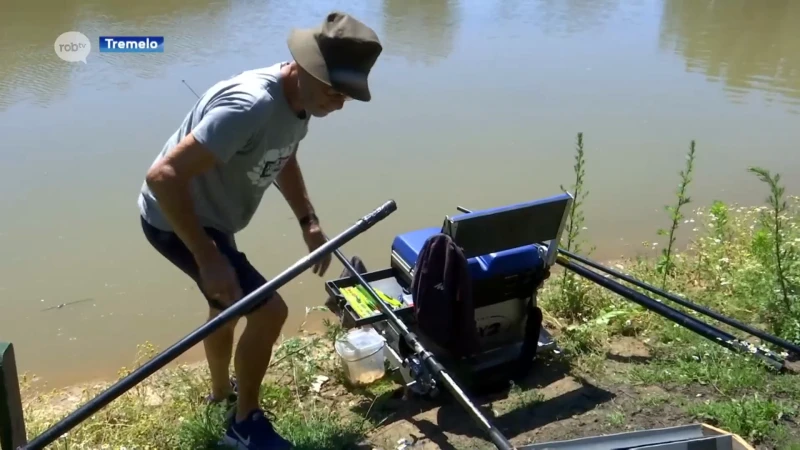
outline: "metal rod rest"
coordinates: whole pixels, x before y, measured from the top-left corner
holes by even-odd
[[[27,446],[17,448],[20,450],[38,450],[55,441],[59,437],[73,428],[154,373],[241,313],[260,302],[288,282],[295,278],[325,256],[329,254],[385,218],[398,208],[393,200],[389,200],[369,214],[359,219],[356,223],[303,258],[250,294],[244,297],[213,319],[207,322],[173,345],[119,381],[32,440]]]

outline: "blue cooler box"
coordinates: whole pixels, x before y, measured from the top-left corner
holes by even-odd
[[[468,258],[468,265],[473,284],[473,300],[476,310],[475,315],[482,347],[485,350],[522,340],[524,337],[527,302],[531,301],[545,268],[544,249],[537,245],[527,245],[494,253]],[[391,265],[401,286],[409,288],[413,279],[414,269],[423,246],[428,238],[441,232],[441,227],[430,227],[409,232],[396,236],[392,244]]]

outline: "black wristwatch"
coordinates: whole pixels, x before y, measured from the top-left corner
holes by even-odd
[[[305,216],[299,219],[299,223],[302,228],[304,228],[312,224],[315,224],[319,222],[318,217],[313,213],[310,214]]]

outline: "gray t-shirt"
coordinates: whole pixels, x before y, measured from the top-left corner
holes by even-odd
[[[288,159],[296,151],[298,143],[307,135],[309,118],[300,118],[291,109],[283,93],[280,69],[284,62],[269,67],[247,71],[216,84],[206,91],[187,115],[180,127],[168,140],[154,162],[158,161],[191,131],[197,141],[214,153],[221,163],[210,171],[194,179],[191,185],[191,195],[196,213],[202,225],[232,234],[242,230],[251,220],[264,194]],[[142,186],[138,201],[140,212],[146,221],[157,228],[168,231],[173,230],[161,212],[157,201],[145,182]]]

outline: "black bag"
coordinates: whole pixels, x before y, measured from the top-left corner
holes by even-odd
[[[434,343],[457,358],[468,356],[479,350],[479,341],[472,294],[472,284],[467,261],[462,251],[447,234],[439,233],[427,239],[421,250],[417,261],[411,287],[414,305],[414,310],[419,330]]]

